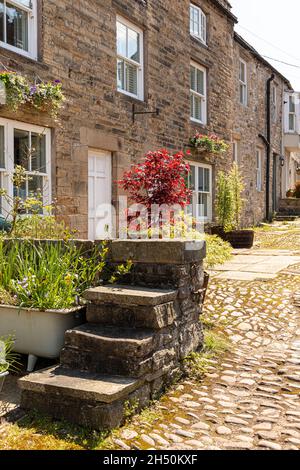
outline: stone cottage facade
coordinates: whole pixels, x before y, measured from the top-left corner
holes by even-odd
[[[260,149],[262,168],[265,163],[264,143],[257,135],[266,133],[265,86],[270,73],[275,72],[276,78],[277,120],[272,126],[274,137],[273,151],[281,155],[282,96],[284,88],[289,88],[288,82],[234,36],[234,26],[237,20],[227,0],[133,0],[94,0],[75,2],[68,0],[4,0],[0,15],[0,69],[15,71],[37,81],[61,80],[67,100],[57,123],[48,115],[25,107],[16,113],[4,106],[0,106],[0,170],[1,186],[14,193],[8,174],[21,159],[20,154],[24,141],[33,146],[32,142],[38,143],[40,167],[36,168],[30,163],[28,170],[32,177],[24,192],[25,196],[32,195],[37,188],[43,188],[45,202],[55,199],[59,213],[71,227],[77,229],[81,237],[97,238],[101,233],[97,219],[98,204],[114,204],[117,209],[120,190],[116,182],[131,164],[140,160],[147,151],[164,147],[172,151],[189,149],[189,139],[195,132],[214,133],[231,144],[230,151],[223,157],[210,157],[193,151],[189,159],[193,170],[194,200],[200,202],[206,222],[214,220],[215,177],[220,169],[229,169],[237,152],[247,185],[246,193],[247,205],[244,224],[254,224],[265,217],[264,174],[261,175],[261,191],[257,191],[255,184],[256,149]],[[249,74],[248,103],[242,106],[239,102],[240,92],[240,56],[251,65],[247,70]]]
[[[240,78],[235,84],[235,96],[233,104],[234,123],[232,139],[234,152],[234,158],[237,162],[244,177],[245,187],[244,197],[247,202],[244,213],[244,224],[251,226],[256,224],[264,219],[272,216],[278,209],[278,204],[281,197],[281,182],[283,177],[284,151],[283,130],[284,112],[284,98],[287,91],[292,89],[289,81],[276,70],[250,45],[235,32],[234,37],[234,64],[235,76]],[[268,150],[269,152],[269,170],[267,166]],[[268,81],[269,83],[269,105],[268,102]],[[266,140],[271,144],[269,150]],[[269,187],[267,188],[267,180],[269,180]],[[266,201],[268,193],[268,202]]]

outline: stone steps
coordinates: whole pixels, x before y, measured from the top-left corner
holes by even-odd
[[[166,327],[174,323],[176,316],[176,312],[174,308],[174,302],[177,296],[177,291],[152,289],[138,289],[133,287],[121,286],[108,286],[88,290],[85,294],[85,298],[90,302],[87,306],[87,320],[89,323],[100,324],[107,326],[114,326],[134,328],[159,329]]]
[[[290,222],[288,221],[292,222],[296,220],[300,216],[295,215],[281,214],[277,214],[274,220],[280,222],[286,222],[284,221]]]
[[[86,370],[108,374],[120,374],[126,376],[139,377],[150,374],[154,371],[158,353],[167,347],[168,343],[175,340],[176,331],[174,326],[159,332],[137,328],[107,327],[95,324],[87,324],[66,332],[65,339],[65,344],[61,354],[61,366],[74,369]]]
[[[19,383],[22,390],[29,390],[33,392],[54,393],[58,391],[66,396],[75,398],[78,397],[83,397],[88,400],[103,403],[111,403],[122,398],[135,390],[140,386],[141,382],[135,379],[120,376],[106,375],[76,370],[66,369],[60,366],[55,366],[41,371],[35,372],[26,377],[22,378]]]
[[[87,323],[66,332],[64,348],[61,353],[60,366],[32,374],[20,380],[22,391],[21,406],[26,409],[36,409],[59,419],[63,418],[71,422],[101,430],[114,428],[121,425],[131,406],[137,413],[180,374],[181,361],[193,351],[197,350],[203,341],[203,333],[199,317],[203,300],[204,277],[202,260],[205,255],[205,244],[179,242],[140,242],[126,241],[111,241],[110,260],[114,265],[131,259],[134,264],[129,281],[141,287],[123,285],[103,286],[86,290],[85,295],[87,302]]]
[[[176,299],[177,295],[177,290],[168,290],[154,289],[140,288],[129,286],[114,285],[112,286],[102,286],[90,289],[85,292],[84,297],[88,300],[95,303],[113,304],[117,305],[132,306],[138,305],[139,306],[153,306],[167,303]]]
[[[95,429],[112,429],[120,424],[123,420],[126,404],[130,399],[137,400],[141,409],[149,400],[149,395],[143,386],[143,381],[119,376],[113,376],[66,369],[59,366],[33,373],[18,382],[22,391],[21,400],[21,407],[28,409],[34,408],[46,414],[50,412],[53,417],[59,419],[63,417],[68,421]]]

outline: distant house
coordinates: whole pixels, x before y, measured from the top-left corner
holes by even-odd
[[[291,91],[285,93],[284,98],[284,138],[285,160],[285,165],[283,173],[282,188],[283,198],[287,191],[294,188],[297,182],[300,182],[300,93]]]
[[[33,81],[61,79],[67,100],[59,124],[46,114],[25,107],[16,113],[5,106],[0,106],[0,182],[12,195],[14,190],[8,179],[16,164],[21,162],[24,147],[35,148],[35,162],[25,162],[31,179],[22,193],[27,197],[42,189],[45,203],[55,199],[61,215],[70,226],[78,230],[81,237],[96,238],[100,236],[96,210],[99,204],[112,202],[117,209],[120,190],[116,182],[131,164],[141,160],[147,151],[164,147],[171,151],[188,150],[190,137],[196,132],[215,134],[230,144],[230,150],[225,157],[213,157],[194,150],[189,158],[192,170],[190,181],[194,192],[193,214],[211,223],[215,217],[216,174],[222,169],[230,169],[233,160],[238,161],[246,183],[246,207],[243,220],[245,225],[251,225],[262,220],[276,208],[285,169],[281,167],[284,150],[282,138],[283,118],[283,95],[292,91],[289,82],[233,31],[237,21],[227,0],[165,0],[108,0],[104,2],[93,0],[74,2],[70,0],[3,0],[0,15],[0,67],[29,76]],[[274,74],[271,89],[271,141],[267,160],[266,142],[259,135],[267,136],[267,81]],[[153,112],[157,109],[160,114],[134,114]],[[201,203],[201,213],[196,207]]]

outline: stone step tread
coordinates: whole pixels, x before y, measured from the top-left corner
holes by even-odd
[[[141,381],[136,379],[125,377],[105,375],[101,374],[68,369],[60,366],[56,366],[33,373],[19,380],[19,385],[22,390],[29,390],[33,392],[44,393],[61,393],[62,395],[89,401],[95,401],[105,403],[111,403],[122,398],[127,396],[141,386]]]
[[[170,302],[176,299],[177,295],[177,290],[166,290],[141,288],[130,286],[112,285],[114,286],[103,286],[87,289],[84,294],[85,299],[96,302],[110,303],[129,306],[131,305],[154,306]]]
[[[155,331],[150,329],[136,328],[124,327],[108,326],[104,326],[97,324],[86,323],[82,325],[71,330],[67,330],[66,336],[69,337],[73,335],[81,335],[86,337],[87,340],[90,336],[91,339],[98,339],[102,341],[125,342],[140,343],[152,341],[155,335]]]

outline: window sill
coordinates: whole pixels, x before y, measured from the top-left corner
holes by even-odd
[[[207,49],[208,49],[208,44],[204,42],[199,38],[196,36],[192,34],[190,34],[190,36],[193,42],[194,42],[198,45],[199,45],[204,48]]]
[[[201,127],[205,128],[207,125],[207,123],[205,122],[203,122],[193,118],[190,118],[190,122]]]
[[[6,46],[6,44],[2,42],[0,42],[0,50],[7,53],[9,58],[12,56],[14,60],[19,61],[21,57],[22,58],[26,60],[26,61],[35,65],[37,65],[44,68],[45,69],[49,69],[48,65],[47,65],[43,62],[37,58],[37,59],[32,56],[25,54],[21,52],[18,52]],[[3,55],[4,58],[7,55]]]
[[[117,90],[117,94],[120,98],[126,102],[129,102],[142,105],[147,105],[147,103],[145,99],[143,100],[136,97],[135,96],[119,90]]]

